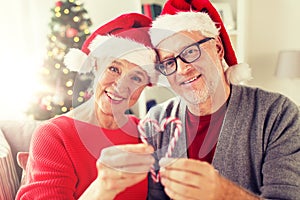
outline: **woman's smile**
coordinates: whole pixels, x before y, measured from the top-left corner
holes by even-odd
[[[126,99],[120,96],[115,93],[109,92],[110,91],[105,91],[105,93],[109,99],[110,100],[112,100],[109,102],[116,104],[120,103],[124,100]]]

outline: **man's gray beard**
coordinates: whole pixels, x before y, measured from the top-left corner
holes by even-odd
[[[184,93],[183,97],[188,104],[198,105],[199,104],[206,102],[209,97],[213,96],[213,95],[216,90],[216,82],[209,82],[205,87],[200,90],[198,90],[192,89]]]

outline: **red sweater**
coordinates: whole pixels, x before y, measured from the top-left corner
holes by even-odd
[[[190,158],[208,162],[208,164],[212,162],[215,151],[219,136],[219,133],[221,129],[226,110],[226,104],[224,104],[218,111],[210,115],[202,116],[201,117],[193,115],[190,111],[187,111],[186,129],[187,135],[188,157]]]
[[[54,119],[39,127],[37,131],[33,134],[30,150],[30,155],[26,170],[26,181],[25,185],[21,187],[17,194],[16,199],[64,199],[69,200],[74,199],[78,199],[90,184],[94,181],[97,176],[96,162],[103,148],[114,145],[121,144],[134,144],[139,143],[137,127],[138,119],[133,116],[130,117],[130,122],[125,125],[122,129],[112,130],[102,129],[97,126],[62,116]],[[146,179],[141,182],[127,189],[118,195],[115,199],[138,199],[146,199],[148,183]]]

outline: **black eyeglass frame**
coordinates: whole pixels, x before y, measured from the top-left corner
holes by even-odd
[[[190,63],[194,62],[201,57],[200,43],[201,44],[202,44],[206,42],[212,40],[210,39],[215,39],[212,37],[208,37],[189,45],[182,50],[176,57],[167,59],[162,62],[158,62],[155,67],[155,69],[159,71],[159,72],[165,76],[169,76],[173,74],[177,71],[178,66],[177,63],[177,59],[179,58],[185,63]],[[181,54],[185,51],[192,46],[195,46],[196,44],[199,51],[199,55],[196,58],[191,61],[187,61],[187,60],[181,57]],[[165,73],[165,70],[161,70],[160,66],[164,66],[163,63],[168,62],[170,61],[174,61],[175,62],[175,66],[174,71],[173,71],[170,73]]]

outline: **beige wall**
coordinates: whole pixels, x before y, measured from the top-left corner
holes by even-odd
[[[93,29],[94,30],[101,25],[106,22],[116,17],[121,14],[131,12],[141,12],[141,5],[140,0],[81,0],[84,4],[93,22],[92,30]]]
[[[300,50],[300,11],[299,13],[300,4],[300,0],[247,0],[247,10],[249,14],[248,19],[248,25],[246,25],[246,30],[247,34],[246,41],[246,58],[251,67],[252,67],[254,79],[248,84],[252,85],[256,85],[272,91],[276,91],[284,94],[292,99],[300,106],[300,78],[292,80],[278,78],[274,76],[278,54],[280,50],[284,50],[295,49]]]

